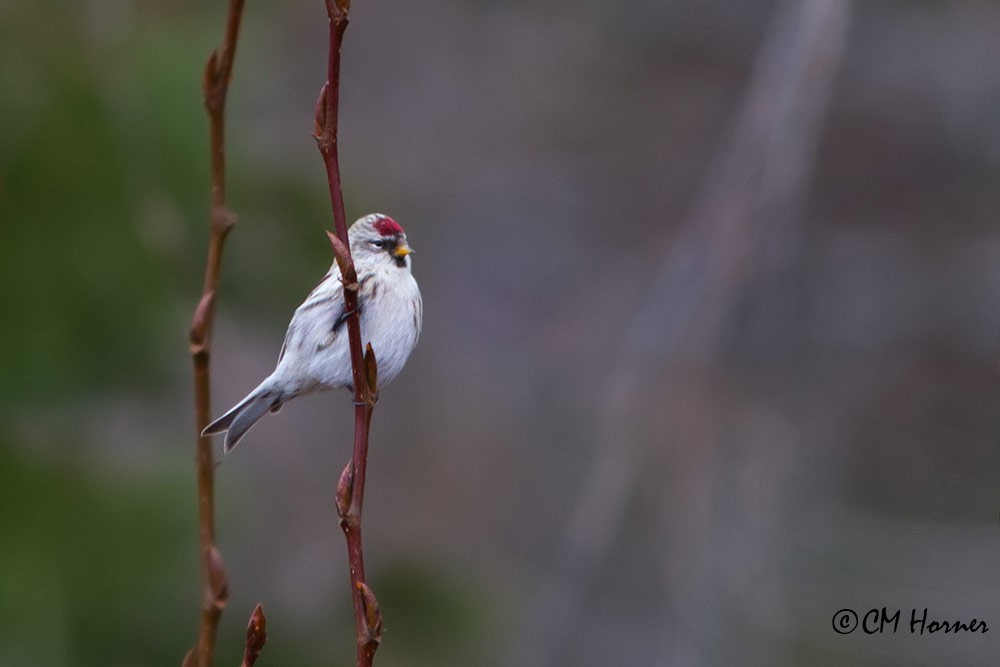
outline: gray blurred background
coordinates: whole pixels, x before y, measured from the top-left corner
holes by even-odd
[[[355,0],[344,49],[341,149],[348,217],[383,211],[407,227],[425,304],[425,332],[405,372],[383,394],[374,421],[365,514],[369,575],[386,617],[379,665],[634,666],[995,664],[1000,657],[997,406],[1000,156],[1000,4],[983,2],[814,0],[755,2],[637,0],[629,3]],[[196,636],[198,597],[192,399],[186,332],[200,289],[207,238],[207,129],[198,86],[205,57],[221,38],[226,3],[0,1],[0,482],[0,665],[177,665]],[[322,164],[310,134],[315,98],[325,75],[326,21],[322,2],[251,3],[247,5],[228,107],[230,202],[241,218],[226,247],[214,356],[214,413],[221,413],[272,369],[290,314],[333,260],[323,230],[333,226]],[[350,399],[330,394],[300,399],[261,423],[218,468],[218,538],[233,592],[222,622],[218,663],[237,663],[247,616],[262,600],[272,637],[258,665],[354,664],[346,555],[331,497],[352,440]],[[838,635],[831,625],[834,611],[902,610],[897,633]],[[930,620],[987,620],[988,634],[911,635],[909,613],[927,607]]]

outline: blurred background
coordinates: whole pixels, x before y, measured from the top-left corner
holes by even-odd
[[[369,576],[386,618],[379,665],[996,665],[1000,650],[997,411],[1000,157],[1000,4],[901,0],[538,2],[357,0],[344,49],[340,148],[349,220],[377,210],[397,218],[408,230],[425,305],[425,332],[405,372],[383,393],[375,419],[364,517]],[[0,665],[177,665],[195,640],[199,597],[191,374],[186,335],[204,271],[209,193],[207,126],[199,89],[203,63],[222,36],[225,2],[5,0],[0,12]],[[323,229],[333,227],[323,168],[310,133],[317,92],[325,76],[326,20],[322,2],[250,3],[246,7],[228,108],[229,201],[241,219],[226,245],[214,355],[214,414],[228,408],[272,369],[289,316],[333,260]],[[353,635],[345,549],[333,510],[333,488],[351,449],[350,398],[328,394],[298,400],[259,425],[217,469],[218,543],[227,563],[232,595],[222,621],[217,663],[237,664],[248,614],[263,601],[271,639],[258,665],[353,664]],[[903,610],[896,634],[834,633],[834,611]],[[911,636],[909,610],[927,607],[930,620],[987,620],[989,634]]]

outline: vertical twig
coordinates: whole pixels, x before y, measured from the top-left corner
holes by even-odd
[[[704,401],[704,391],[691,379],[711,377],[723,354],[727,327],[753,279],[767,268],[774,247],[796,231],[814,167],[815,149],[824,127],[823,120],[848,34],[852,4],[850,0],[787,0],[777,6],[768,35],[756,58],[754,71],[728,140],[723,142],[699,194],[659,270],[653,276],[647,296],[624,331],[608,383],[601,428],[589,470],[563,535],[559,563],[545,580],[510,665],[550,665],[584,606],[582,600],[603,561],[624,546],[623,525],[647,452],[641,451],[646,444],[636,426],[643,423],[641,398],[657,387],[684,386],[679,395],[696,394],[695,401]],[[703,569],[707,548],[693,540],[677,539],[671,555],[687,551],[693,555],[674,567],[689,588],[704,587]],[[708,475],[714,453],[702,449],[683,472],[690,484],[705,493],[713,487]],[[691,627],[703,628],[701,603],[683,592],[671,591],[673,598],[681,599]],[[680,492],[688,502],[677,513],[689,526],[701,517],[702,498]],[[672,379],[664,385],[664,368],[669,365]],[[679,424],[681,411],[672,407],[672,419]],[[693,527],[684,536],[698,533]]]
[[[222,51],[214,50],[207,61],[202,81],[204,100],[210,123],[210,150],[212,186],[210,220],[210,235],[202,296],[193,316],[190,332],[190,348],[194,369],[195,409],[196,415],[199,537],[202,593],[198,642],[193,656],[198,667],[211,667],[219,619],[228,596],[225,572],[221,556],[215,545],[214,504],[214,465],[211,437],[200,435],[210,420],[210,354],[215,292],[218,284],[224,242],[237,217],[226,205],[225,186],[224,111],[244,2],[240,0],[230,0]]]
[[[355,432],[352,458],[340,476],[336,494],[336,506],[347,544],[357,640],[357,665],[370,666],[381,637],[381,615],[374,595],[366,583],[362,542],[361,523],[367,459],[369,429],[376,396],[377,365],[370,344],[363,356],[357,301],[358,282],[349,245],[340,174],[337,144],[341,45],[348,22],[350,0],[326,0],[329,28],[328,79],[322,89],[317,103],[314,134],[326,168],[336,231],[330,238],[343,279],[345,308],[350,315],[347,321],[353,380],[355,412]]]

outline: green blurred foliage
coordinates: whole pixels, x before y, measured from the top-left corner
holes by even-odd
[[[452,572],[441,571],[433,566],[406,561],[387,564],[375,572],[372,583],[387,625],[384,631],[385,650],[380,649],[379,662],[388,667],[407,665],[457,666],[488,663],[483,656],[491,653],[490,648],[499,649],[503,647],[500,634],[496,630],[498,620],[489,613],[491,596],[476,583]]]
[[[163,265],[138,223],[147,203],[144,194],[163,188],[188,219],[205,187],[202,159],[205,132],[189,77],[198,70],[189,49],[164,52],[166,41],[190,39],[168,24],[159,36],[136,34],[123,35],[119,49],[103,49],[84,34],[82,8],[56,11],[50,3],[23,4],[4,22],[0,42],[0,87],[8,93],[0,97],[0,188],[0,213],[7,241],[0,247],[0,278],[4,284],[2,310],[15,314],[21,336],[7,329],[15,344],[0,346],[0,396],[5,402],[35,399],[123,382],[152,381],[167,341],[179,333],[172,323]],[[136,89],[128,83],[143,85],[143,108],[134,108]]]
[[[23,3],[0,20],[0,115],[0,216],[5,238],[0,247],[0,311],[14,315],[3,329],[10,344],[0,346],[0,398],[7,405],[116,387],[156,387],[184,349],[186,328],[200,289],[207,235],[208,178],[206,118],[201,105],[200,76],[206,56],[215,43],[223,16],[213,12],[203,18],[154,12],[137,18],[127,31],[85,15],[83,7],[55,11],[52,3]],[[235,251],[246,261],[226,270],[226,301],[286,319],[288,295],[300,293],[324,268],[328,258],[319,227],[329,210],[322,191],[292,179],[263,175],[241,161],[238,143],[230,147],[229,186],[252,222],[269,217],[297,221],[276,244],[289,244],[308,261],[276,270],[257,271],[253,246],[272,246],[266,231],[252,232]]]
[[[135,480],[111,479],[88,470],[84,462],[68,460],[46,464],[18,454],[6,442],[0,443],[0,528],[4,536],[0,558],[0,663],[14,665],[129,665],[176,664],[191,640],[189,626],[194,626],[190,610],[196,603],[194,587],[178,587],[176,582],[187,579],[184,569],[195,565],[190,520],[177,515],[187,486],[169,478]]]

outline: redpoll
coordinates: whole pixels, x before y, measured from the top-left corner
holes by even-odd
[[[275,412],[286,402],[298,396],[318,391],[343,388],[353,392],[351,363],[346,323],[349,313],[345,312],[342,281],[338,265],[334,262],[329,271],[293,314],[274,372],[232,409],[204,429],[203,435],[226,433],[224,449],[227,453],[239,442],[251,427],[269,411]],[[371,214],[356,221],[349,230],[350,246],[358,277],[358,306],[363,347],[370,342],[377,358],[379,388],[399,374],[416,343],[422,326],[422,302],[418,287],[411,273],[410,252],[404,230],[392,219],[382,214]]]

